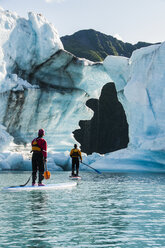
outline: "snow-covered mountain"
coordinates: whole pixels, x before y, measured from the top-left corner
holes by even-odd
[[[135,51],[130,59],[122,57],[108,56],[103,63],[94,63],[84,59],[80,59],[65,51],[55,28],[40,14],[29,13],[28,19],[21,18],[14,13],[0,9],[0,145],[1,149],[0,160],[0,168],[21,168],[17,165],[23,160],[27,163],[22,157],[17,161],[12,159],[11,149],[13,149],[13,144],[21,145],[28,144],[36,136],[38,128],[44,128],[46,131],[46,137],[50,150],[66,151],[72,148],[74,140],[71,132],[78,127],[79,120],[92,118],[92,111],[86,107],[85,103],[87,99],[94,97],[98,98],[104,84],[114,80],[118,94],[118,97],[122,104],[126,113],[129,126],[129,137],[130,141],[128,149],[102,156],[97,155],[87,156],[86,161],[90,163],[95,162],[97,167],[107,169],[111,169],[109,161],[123,159],[143,160],[159,162],[161,168],[164,169],[163,165],[165,161],[164,151],[165,145],[165,121],[164,117],[165,113],[165,94],[164,90],[165,80],[165,74],[164,70],[165,62],[165,43],[141,49]],[[49,161],[53,169],[54,163],[66,167],[69,155],[63,156],[65,161],[61,161],[58,156],[53,156],[50,152]]]

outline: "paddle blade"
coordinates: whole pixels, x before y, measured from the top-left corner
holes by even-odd
[[[45,180],[50,179],[50,177],[51,173],[49,171],[45,171],[44,174],[44,178],[47,179]]]
[[[94,170],[99,174],[101,174],[101,172],[95,169]]]

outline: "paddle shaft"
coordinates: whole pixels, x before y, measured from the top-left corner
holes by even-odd
[[[31,178],[32,174],[31,174],[29,178],[25,184],[19,186],[22,187],[23,187],[27,185]]]
[[[32,174],[31,174],[29,178],[25,184],[21,185],[19,185],[19,187],[23,187],[27,185],[31,178]],[[47,172],[47,162],[45,162],[45,167]],[[13,187],[17,187],[15,186],[9,186],[12,188]]]
[[[101,174],[101,172],[92,167],[88,165],[83,162],[80,162],[83,164],[94,170],[98,173]]]
[[[29,178],[25,184],[21,185],[19,185],[19,187],[23,187],[27,185],[31,178],[32,174],[31,174]],[[10,188],[16,187],[18,186],[10,186]]]
[[[47,172],[47,161],[45,161],[45,169]]]

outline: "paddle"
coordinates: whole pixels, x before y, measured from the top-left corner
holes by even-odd
[[[83,164],[94,170],[98,173],[101,174],[101,172],[94,168],[88,165],[83,162],[80,162]]]
[[[31,174],[29,178],[25,184],[17,186],[11,186],[8,188],[19,187],[23,187],[27,185],[31,178],[32,174]]]
[[[50,173],[47,169],[47,163],[45,162],[46,167],[45,165],[46,169],[46,171],[44,173],[44,177],[45,179],[49,179],[50,177]],[[31,178],[32,174],[31,174],[29,178],[25,184],[17,186],[10,186],[10,188],[17,187],[23,187],[27,185]]]
[[[51,178],[50,177],[51,173],[48,171],[47,166],[47,162],[45,162],[45,167],[46,171],[44,173],[44,177],[46,180]]]

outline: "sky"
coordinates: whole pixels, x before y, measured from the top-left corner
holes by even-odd
[[[43,14],[49,22],[53,23],[60,36],[70,35],[80,30],[87,29],[94,29],[108,35],[111,35],[124,41],[134,44],[140,41],[148,42],[152,43],[164,41],[165,39],[165,0],[0,0],[0,5],[2,8],[17,12],[18,15],[22,17],[28,18],[27,13],[31,11]]]

